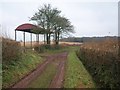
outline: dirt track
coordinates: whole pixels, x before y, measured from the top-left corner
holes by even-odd
[[[64,75],[65,69],[65,64],[67,57],[67,52],[62,52],[64,53],[61,53],[53,55],[48,56],[46,60],[41,64],[33,71],[29,74],[23,78],[18,82],[14,85],[13,84],[12,88],[27,88],[27,87],[29,84],[30,83],[34,80],[40,75],[41,75],[44,70],[46,69],[47,65],[51,63],[51,62],[55,60],[59,60],[59,63],[57,64],[59,64],[57,68],[57,72],[54,77],[50,85],[49,84],[49,88],[62,88],[63,86]]]
[[[61,59],[59,63],[58,70],[51,83],[49,87],[50,88],[62,88],[63,87],[63,83],[65,70],[65,64],[67,57],[67,53],[64,53],[60,55],[59,58]]]

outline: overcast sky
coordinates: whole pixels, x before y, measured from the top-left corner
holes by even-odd
[[[37,13],[38,8],[44,4],[50,4],[53,6],[51,7],[56,7],[63,12],[60,14],[63,15],[67,17],[75,27],[75,31],[76,33],[71,36],[81,37],[104,36],[117,36],[118,34],[118,0],[8,0],[1,0],[0,3],[0,28],[2,28],[2,33],[7,33],[10,37],[14,39],[14,31],[16,27],[24,23],[34,23],[29,21],[29,17],[31,17],[33,16],[36,11]],[[21,40],[23,39],[23,35],[22,32],[17,32],[17,40]],[[29,39],[30,35],[28,34],[26,34],[26,40],[31,40]],[[35,36],[34,37],[35,39]],[[41,37],[42,39],[42,36]]]

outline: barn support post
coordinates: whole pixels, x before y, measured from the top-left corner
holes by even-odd
[[[32,33],[30,33],[31,37],[31,50],[32,48]]]
[[[39,33],[38,35],[38,45],[39,43]]]
[[[25,50],[25,30],[23,33],[24,45],[24,52]]]
[[[44,45],[45,43],[45,33],[44,35]]]
[[[36,46],[37,44],[37,33],[36,35]]]
[[[15,31],[15,42],[16,40],[16,29]]]
[[[36,35],[36,43],[37,41],[37,33]]]
[[[36,44],[38,47],[38,34],[36,34]]]

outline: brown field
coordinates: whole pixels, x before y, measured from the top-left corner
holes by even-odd
[[[118,53],[119,48],[118,41],[119,40],[115,40],[110,39],[106,40],[105,40],[101,42],[96,42],[98,43],[94,42],[91,42],[85,43],[80,47],[84,48],[97,50],[100,51],[98,50],[102,51],[113,52]]]
[[[81,45],[83,43],[75,42],[59,42],[61,46],[62,45],[67,45],[65,46],[69,45],[67,46],[72,45]],[[26,47],[30,47],[31,46],[31,42],[25,42],[25,45]],[[38,42],[33,41],[32,44],[33,47],[38,45]],[[43,45],[44,43],[45,42],[41,41],[40,40],[39,45]],[[24,44],[24,42],[20,42],[21,46],[23,46]],[[54,43],[55,42],[51,42],[52,46]]]

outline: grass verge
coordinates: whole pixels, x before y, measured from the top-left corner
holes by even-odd
[[[42,63],[43,59],[35,52],[31,51],[27,51],[26,53],[22,54],[21,59],[21,60],[12,61],[11,59],[11,62],[7,65],[3,64],[3,71],[2,75],[3,77],[2,76],[3,81],[2,86],[4,88],[6,88],[12,85],[18,81],[23,77],[36,68],[39,63]]]
[[[76,47],[72,47],[70,52],[69,52],[67,64],[66,71],[65,75],[64,88],[95,88],[95,85],[91,77],[80,60],[78,58],[76,55],[75,51],[74,50],[78,49]]]

